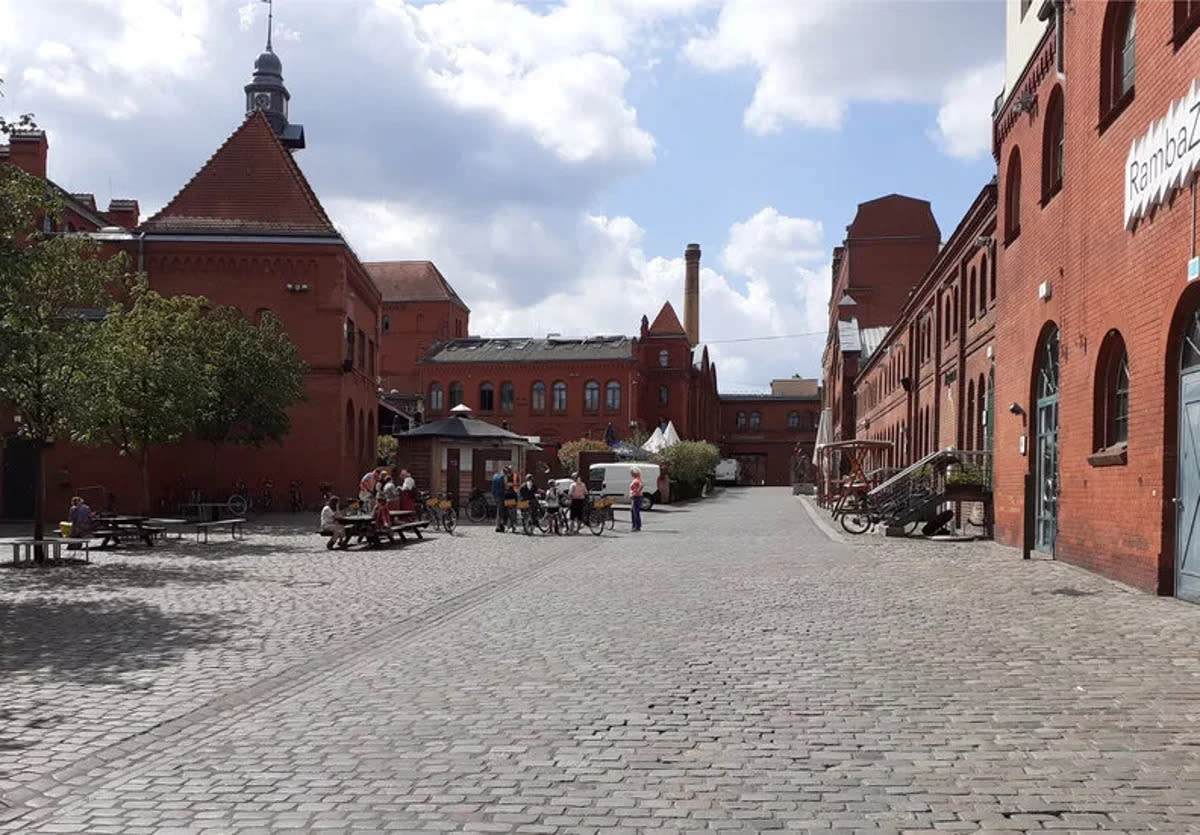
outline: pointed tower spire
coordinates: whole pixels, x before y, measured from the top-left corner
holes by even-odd
[[[250,114],[256,110],[262,110],[284,146],[292,150],[305,148],[304,131],[302,125],[288,124],[288,109],[290,94],[283,82],[282,65],[272,48],[273,0],[262,0],[269,5],[266,48],[255,61],[252,81],[244,87],[246,98],[246,113]]]

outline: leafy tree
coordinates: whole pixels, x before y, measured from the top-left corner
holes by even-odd
[[[577,472],[579,464],[579,453],[585,451],[609,451],[608,445],[601,440],[587,439],[580,439],[565,443],[560,448],[558,454],[560,461],[568,472]]]
[[[389,466],[397,466],[398,444],[397,440],[394,436],[388,435],[379,435],[377,441],[377,451],[376,456],[377,460],[385,462]]]
[[[97,348],[97,329],[92,313],[103,311],[113,303],[109,290],[121,284],[127,266],[123,256],[104,257],[98,246],[85,238],[44,234],[38,231],[47,216],[57,223],[62,205],[46,183],[9,164],[0,164],[0,402],[7,403],[20,418],[17,434],[31,445],[34,459],[34,537],[43,538],[43,454],[47,445],[70,432],[76,406],[90,395],[91,383],[86,369]],[[27,116],[14,124],[0,119],[0,134],[33,126]]]
[[[196,436],[212,445],[214,480],[216,475],[218,451],[222,445],[231,444],[259,447],[268,442],[280,442],[292,429],[288,409],[304,398],[303,383],[307,366],[300,358],[299,350],[283,329],[280,320],[267,311],[256,325],[234,307],[221,307],[212,311],[203,319],[200,362],[203,368],[206,401],[195,424]]]
[[[682,441],[661,451],[656,457],[659,462],[665,465],[671,479],[692,487],[699,487],[708,476],[712,474],[720,460],[720,453],[718,448],[712,444],[701,441]]]
[[[202,298],[187,296],[163,297],[142,282],[132,290],[130,305],[107,316],[97,329],[98,350],[93,351],[86,369],[90,375],[87,396],[74,437],[86,443],[108,444],[137,460],[141,476],[141,512],[150,513],[149,451],[152,446],[177,442],[194,427],[213,397],[211,369],[206,366],[203,342],[210,331],[205,326],[207,302]]]

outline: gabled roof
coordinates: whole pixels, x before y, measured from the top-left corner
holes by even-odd
[[[430,261],[388,261],[384,262],[368,262],[363,265],[381,292],[384,302],[431,301],[451,300],[466,308],[465,304],[434,264]]]
[[[263,112],[255,110],[165,207],[139,227],[148,232],[171,233],[340,237],[293,157],[282,145]]]
[[[649,329],[649,334],[660,335],[687,335],[670,302],[665,302]]]
[[[622,360],[634,361],[632,340],[625,336],[597,336],[584,338],[464,338],[436,344],[426,354],[422,361],[429,363],[498,363],[563,361]]]

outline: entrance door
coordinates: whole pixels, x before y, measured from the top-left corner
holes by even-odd
[[[1036,427],[1037,434],[1034,465],[1034,496],[1035,550],[1053,555],[1057,528],[1058,484],[1059,363],[1059,331],[1056,327],[1045,338],[1041,352],[1037,378]]]
[[[458,505],[461,487],[460,474],[460,449],[456,448],[447,448],[446,490],[451,501]]]
[[[2,459],[3,503],[0,514],[4,519],[32,519],[34,512],[35,457],[31,445],[22,438],[14,436],[5,439],[0,455]]]
[[[1175,596],[1200,603],[1200,310],[1191,316],[1182,340],[1180,365],[1178,464],[1176,502],[1177,518],[1175,572]]]

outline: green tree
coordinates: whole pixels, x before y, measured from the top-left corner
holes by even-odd
[[[57,225],[62,206],[48,184],[9,164],[0,164],[0,401],[9,404],[20,418],[17,434],[32,447],[34,462],[34,537],[42,539],[44,510],[43,455],[47,445],[71,432],[77,406],[91,395],[87,367],[96,350],[97,328],[94,318],[114,303],[109,291],[122,283],[127,264],[123,256],[104,257],[97,245],[85,238],[38,232],[47,216]],[[33,126],[26,117],[15,124],[0,119],[0,134]]]
[[[670,478],[675,481],[697,488],[715,469],[720,460],[720,453],[718,448],[712,444],[701,441],[682,441],[661,451],[656,457],[659,462],[665,465]]]
[[[200,362],[203,370],[206,402],[198,414],[195,425],[196,436],[212,445],[214,482],[216,478],[218,452],[223,445],[230,444],[259,447],[268,442],[280,443],[291,431],[289,409],[304,398],[304,375],[308,367],[300,358],[300,351],[283,329],[280,320],[270,312],[264,313],[258,323],[251,322],[235,307],[221,307],[212,311],[203,319]]]
[[[108,444],[137,461],[141,477],[140,511],[150,513],[149,451],[152,446],[179,442],[193,427],[213,398],[211,369],[204,362],[207,304],[203,298],[187,296],[163,297],[142,282],[133,289],[129,305],[108,315],[96,330],[98,343],[87,366],[90,383],[74,437],[85,443]]]
[[[609,451],[608,445],[601,440],[587,439],[580,439],[564,443],[560,448],[558,454],[561,463],[569,473],[577,471],[579,464],[579,453],[585,451]]]

